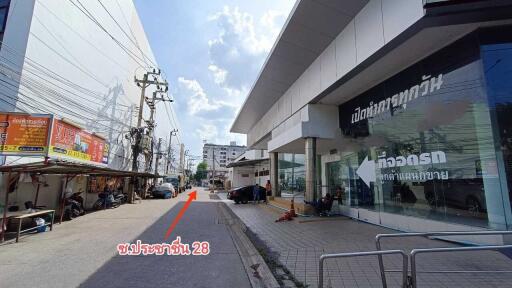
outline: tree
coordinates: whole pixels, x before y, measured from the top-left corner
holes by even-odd
[[[203,161],[197,165],[196,174],[195,172],[194,179],[198,182],[199,182],[203,179],[206,179],[207,177],[207,163]]]

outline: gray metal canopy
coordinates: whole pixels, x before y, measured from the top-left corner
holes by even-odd
[[[136,172],[112,169],[110,168],[98,166],[82,163],[78,163],[59,160],[47,160],[49,161],[44,161],[14,165],[0,166],[0,173],[28,173],[51,174],[74,175],[90,175],[99,176],[136,177],[155,177],[155,175],[147,172]]]
[[[231,128],[231,132],[240,133],[247,133],[254,125],[288,89],[350,22],[361,9],[367,4],[369,0],[299,0],[295,5],[282,30],[268,56],[250,92],[238,114]]]

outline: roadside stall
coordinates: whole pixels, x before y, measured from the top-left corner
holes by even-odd
[[[7,230],[15,232],[17,242],[21,233],[35,231],[45,231],[48,225],[52,231],[54,221],[62,222],[66,218],[70,219],[85,214],[86,208],[104,209],[113,203],[128,202],[132,203],[136,193],[145,197],[143,183],[147,183],[149,178],[154,179],[156,175],[149,173],[125,171],[108,168],[110,145],[102,135],[89,132],[80,126],[66,119],[60,119],[48,114],[5,113],[0,112],[0,156],[16,156],[21,164],[1,166],[0,193],[0,215],[1,242],[4,241]],[[121,192],[120,198],[111,201],[113,191]],[[100,195],[105,195],[104,191],[108,195],[101,199]],[[85,199],[80,195],[85,192]]]
[[[23,223],[28,219],[46,217],[45,226],[50,226],[50,232],[53,228],[53,221],[63,222],[64,217],[66,193],[72,180],[78,177],[98,178],[101,177],[112,180],[113,185],[121,185],[121,179],[130,178],[129,183],[133,183],[134,178],[146,179],[155,177],[152,173],[135,172],[118,170],[86,164],[69,162],[60,160],[47,160],[47,161],[7,166],[1,166],[0,171],[3,175],[7,175],[7,180],[4,189],[5,195],[4,195],[1,231],[1,236],[0,240],[3,242],[7,233],[8,224],[13,221],[16,228],[16,242],[18,242],[20,235],[25,232],[29,232],[38,229],[38,227],[23,228]],[[60,188],[54,185],[53,194],[57,197],[58,201],[53,209],[37,209],[38,198],[40,197],[40,188],[42,184],[38,184],[36,190],[34,197],[33,205],[26,210],[12,209],[8,206],[10,194],[16,190],[22,175],[52,176],[61,176],[64,182]],[[131,202],[135,194],[133,188],[129,186],[129,196],[128,202]],[[86,201],[88,193],[85,193]],[[99,188],[96,185],[94,189]]]

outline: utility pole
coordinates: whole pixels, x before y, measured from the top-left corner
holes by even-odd
[[[148,132],[147,133],[153,141],[155,135],[154,134],[154,130],[156,126],[155,122],[154,117],[156,113],[156,105],[157,101],[168,102],[173,102],[173,100],[164,98],[164,95],[157,97],[158,94],[166,93],[167,89],[166,85],[164,89],[157,83],[157,90],[153,92],[151,98],[146,97],[146,102],[150,109],[150,117],[146,124],[148,128]],[[148,154],[146,158],[146,171],[149,172],[151,171],[152,160],[153,160],[152,154]],[[150,152],[153,153],[153,151]]]
[[[170,164],[172,164],[172,158],[171,160],[172,154],[172,136],[176,136],[178,131],[178,129],[174,129],[170,131],[170,134],[168,148],[166,166],[166,172],[164,173],[168,174]]]
[[[212,184],[211,188],[213,192],[214,191],[216,186],[215,178],[216,174],[216,156],[215,154],[216,148],[215,144],[212,144],[212,150],[213,154],[212,161],[213,168],[212,175]]]
[[[133,129],[131,134],[135,137],[135,143],[132,150],[132,171],[138,171],[138,157],[141,151],[142,141],[144,129],[142,126],[142,122],[144,106],[144,102],[146,98],[145,94],[146,88],[152,85],[157,85],[157,89],[161,85],[165,87],[165,92],[169,91],[168,90],[168,83],[165,81],[161,82],[156,79],[152,80],[149,80],[149,75],[157,76],[161,74],[160,70],[152,69],[152,71],[148,71],[144,74],[142,79],[138,79],[135,75],[134,80],[138,87],[141,87],[141,91],[138,114],[137,123],[137,128]]]
[[[186,175],[186,171],[188,166],[187,167],[188,163],[187,165],[188,162],[187,162],[189,150],[187,150],[189,149],[185,150],[184,155],[183,170],[183,175],[187,176]]]
[[[161,151],[160,153],[162,138],[159,138],[158,143],[156,156],[155,165],[155,178],[154,182],[155,184],[157,183],[157,179],[159,174],[158,172],[159,160],[161,156]]]
[[[215,185],[215,160],[216,162],[215,155],[215,148],[216,147],[212,146],[213,156],[213,161],[211,162],[213,162],[212,166],[213,164],[212,177],[213,185]]]
[[[135,75],[134,80],[137,86],[141,88],[141,92],[139,105],[138,109],[137,126],[132,128],[130,131],[131,138],[135,140],[132,146],[132,171],[138,172],[138,159],[139,155],[143,149],[143,141],[144,127],[142,127],[142,122],[144,106],[144,103],[147,99],[145,95],[146,88],[152,85],[156,85],[160,91],[160,86],[165,86],[164,91],[167,92],[168,90],[168,85],[167,81],[160,82],[156,77],[160,75],[162,71],[155,69],[150,70],[152,71],[146,71],[141,79],[137,79]],[[135,178],[131,178],[130,185],[128,196],[129,203],[132,203],[134,198],[134,187],[136,180]],[[154,76],[152,81],[149,78],[150,75]],[[144,153],[148,156],[148,150]]]

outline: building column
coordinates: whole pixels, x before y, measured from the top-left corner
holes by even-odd
[[[305,201],[312,201],[315,199],[316,177],[317,172],[316,169],[316,138],[309,137],[305,139],[305,173],[306,178]]]
[[[279,184],[278,161],[278,153],[276,152],[271,152],[269,153],[270,163],[270,180],[272,188],[272,196],[276,197],[280,197],[281,193]]]

